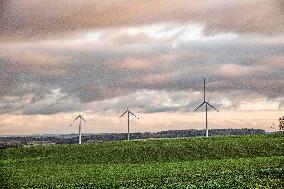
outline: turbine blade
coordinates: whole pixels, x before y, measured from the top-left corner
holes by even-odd
[[[73,121],[69,126],[69,127],[73,125],[78,117],[74,120]]]
[[[118,118],[122,118],[120,117],[125,116],[123,115],[129,111],[127,110]]]
[[[218,112],[220,111],[218,110],[210,104],[208,102],[207,104]]]
[[[204,80],[204,103],[206,101],[205,98],[205,77]]]
[[[81,118],[85,123],[86,121],[82,116]]]
[[[138,119],[140,118],[136,116],[136,115],[129,111],[129,113],[136,117]]]
[[[196,112],[201,106],[204,106],[202,105],[206,102],[203,102],[200,106],[195,109]]]
[[[75,121],[81,116],[77,116],[74,121]]]

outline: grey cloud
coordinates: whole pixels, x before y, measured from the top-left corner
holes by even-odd
[[[201,91],[203,77],[208,78],[207,88],[210,93],[218,92],[224,96],[228,95],[229,100],[236,97],[230,91],[243,95],[252,94],[263,95],[272,99],[283,96],[283,75],[280,67],[275,67],[268,64],[258,64],[259,60],[275,55],[283,55],[283,48],[279,45],[257,45],[234,40],[225,42],[215,41],[213,46],[210,42],[194,41],[188,41],[173,47],[169,41],[161,42],[157,39],[157,43],[143,46],[132,44],[119,49],[115,46],[102,47],[93,50],[84,48],[79,51],[71,48],[51,48],[47,45],[14,47],[13,49],[2,48],[0,62],[0,81],[1,87],[0,96],[20,97],[26,95],[33,95],[29,104],[24,108],[17,106],[22,101],[6,103],[2,107],[2,113],[20,110],[25,114],[51,114],[60,112],[81,110],[89,103],[106,100],[131,94],[141,90],[160,90],[181,92],[185,90],[196,91]],[[133,99],[133,107],[141,108],[146,112],[177,111],[189,111],[198,104],[200,100],[176,106],[151,105],[152,101],[147,101],[149,97],[145,96],[142,104],[135,104],[137,99]],[[249,74],[239,75],[220,75],[221,66],[229,64],[240,65],[252,70]],[[144,69],[129,69],[118,66],[130,57],[153,65]],[[56,99],[52,102],[42,103],[52,89],[58,89],[68,97],[75,100]],[[178,98],[185,99],[178,95],[173,95],[169,98],[178,102]],[[117,106],[121,108],[127,101],[122,100]],[[149,107],[143,107],[143,103],[149,105]],[[216,107],[222,107],[222,105],[216,103]],[[234,102],[234,106],[239,102]],[[106,103],[105,108],[109,107]]]
[[[190,90],[181,90],[177,91],[169,90],[147,90],[143,89],[128,95],[105,100],[103,101],[98,101],[94,102],[91,106],[96,112],[117,114],[118,115],[127,107],[135,112],[140,113],[146,113],[169,112],[192,112],[201,104],[203,100],[203,96],[202,92],[198,93]],[[259,95],[256,93],[252,93],[245,91],[233,90],[235,91],[228,91],[227,93],[217,92],[210,92],[208,91],[206,100],[212,105],[216,108],[221,111],[236,110],[240,108],[240,102],[249,102],[257,98],[262,99],[266,97]],[[280,107],[283,102],[283,98],[271,100],[272,102],[279,103]],[[204,106],[197,111],[205,111]],[[214,111],[213,109],[209,108],[208,111]],[[270,101],[269,98],[265,100]]]
[[[35,115],[39,114],[42,115],[46,115],[55,114],[61,112],[70,112],[83,110],[83,104],[79,102],[79,100],[75,98],[73,98],[67,95],[62,93],[59,89],[53,89],[42,98],[38,100],[31,103],[27,104],[23,107],[20,110],[22,114],[29,115]]]
[[[121,110],[125,109],[127,107],[136,111],[141,112],[147,113],[160,112],[182,111],[182,109],[192,103],[192,99],[196,100],[197,95],[191,96],[194,93],[191,91],[178,91],[156,90],[150,90],[142,89],[144,90],[139,90],[135,92],[128,95],[102,101],[98,101],[93,104],[95,110],[101,112],[113,112],[119,114]]]
[[[25,40],[60,37],[72,33],[89,30],[114,27],[143,25],[148,24],[169,22],[184,23],[200,23],[205,25],[205,30],[207,34],[222,32],[253,33],[259,33],[267,35],[274,35],[283,32],[283,1],[279,0],[265,1],[267,0],[253,1],[233,1],[217,0],[214,4],[210,0],[202,1],[187,1],[183,0],[175,3],[169,0],[161,1],[157,0],[149,1],[134,1],[130,0],[108,1],[93,1],[85,0],[81,1],[71,0],[52,0],[47,3],[45,0],[2,0],[0,6],[3,11],[0,20],[1,25],[0,36],[1,41]]]

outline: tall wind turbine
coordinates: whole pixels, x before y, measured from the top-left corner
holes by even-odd
[[[205,104],[206,116],[206,137],[208,137],[208,121],[207,116],[208,106],[209,106],[218,112],[220,111],[218,110],[214,107],[207,101],[206,102],[205,89],[205,77],[204,79],[204,100],[202,104],[195,109],[195,111],[196,111]]]
[[[82,119],[85,123],[86,121],[83,117],[83,115],[78,115],[75,119],[73,123],[78,119],[79,119],[79,142],[77,143],[81,144],[81,129]],[[69,125],[72,126],[72,124]]]
[[[140,118],[138,117],[134,114],[128,110],[128,107],[127,109],[119,118],[123,117],[127,112],[128,120],[128,134],[127,138],[129,142],[130,138],[130,134],[129,129],[130,124],[129,120],[130,114],[137,118],[138,119]]]

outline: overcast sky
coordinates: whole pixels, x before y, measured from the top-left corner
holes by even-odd
[[[271,130],[274,123],[277,130],[278,118],[284,114],[284,1],[280,0],[181,0],[177,1],[167,0],[7,0],[0,0],[0,135],[52,133],[76,133],[78,127],[67,127],[79,113],[85,114],[87,122],[82,131],[92,133],[127,132],[127,120],[118,118],[128,107],[142,119],[138,120],[131,119],[131,132],[138,132],[180,129],[203,129],[205,124],[204,110],[192,112],[203,100],[203,78],[206,78],[207,92],[207,100],[218,109],[219,113],[209,110],[209,128],[257,128]]]

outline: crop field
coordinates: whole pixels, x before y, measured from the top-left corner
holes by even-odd
[[[196,138],[149,140],[96,143],[96,144],[44,146],[0,149],[0,182],[2,188],[197,188],[274,188],[284,188],[284,135],[280,134],[258,135],[204,138]]]

